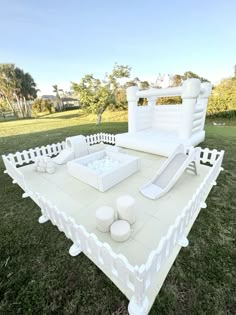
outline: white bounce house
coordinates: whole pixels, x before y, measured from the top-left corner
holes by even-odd
[[[192,78],[185,81],[181,86],[162,89],[152,88],[148,90],[139,91],[137,86],[127,88],[128,112],[128,133],[125,133],[116,135],[116,145],[118,146],[160,155],[168,157],[175,149],[178,145],[183,144],[185,148],[195,146],[204,141],[205,135],[204,127],[208,98],[211,93],[212,84],[208,82],[201,83],[199,79]],[[170,97],[173,96],[181,96],[182,100],[182,104],[168,105],[156,105],[157,99],[161,97]],[[138,102],[139,98],[147,98],[148,102],[148,106],[138,106]]]

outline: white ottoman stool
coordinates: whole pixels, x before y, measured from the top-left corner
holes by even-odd
[[[115,218],[115,212],[113,208],[112,207],[105,206],[98,208],[96,211],[96,227],[99,231],[104,232],[109,232],[111,224],[114,222]]]
[[[118,242],[122,242],[126,241],[129,237],[131,232],[130,225],[127,221],[123,220],[118,220],[113,223],[110,228],[111,237],[114,241]]]
[[[132,225],[135,221],[136,220],[135,215],[135,208],[134,210],[135,200],[131,196],[127,195],[122,195],[124,196],[120,196],[117,200],[116,203],[118,214],[119,219],[128,221]]]
[[[37,166],[37,171],[40,172],[44,173],[46,171],[45,167]]]
[[[47,163],[46,169],[47,173],[51,174],[55,173],[55,166],[54,162],[53,162],[49,160]]]

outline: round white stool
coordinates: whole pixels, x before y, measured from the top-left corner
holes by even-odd
[[[118,242],[122,242],[126,241],[129,237],[131,232],[130,225],[127,221],[123,220],[118,220],[113,223],[110,228],[111,237],[114,241]]]
[[[109,232],[111,224],[114,222],[115,218],[115,212],[113,208],[112,207],[105,206],[98,208],[96,211],[96,227],[99,231],[104,232]]]
[[[128,221],[131,225],[132,224],[136,221],[135,214],[135,208],[134,210],[135,200],[131,196],[127,195],[122,195],[124,196],[120,196],[116,201],[116,203],[118,214],[119,219]]]

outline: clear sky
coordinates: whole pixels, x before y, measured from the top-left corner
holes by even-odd
[[[85,73],[93,73],[95,77],[103,78],[105,73],[111,71],[115,62],[132,67],[131,77],[137,76],[141,79],[154,81],[159,73],[166,74],[182,73],[189,70],[194,72],[215,82],[224,77],[232,76],[236,62],[236,0],[200,0],[196,1],[186,0],[96,0],[0,0],[0,62],[11,62],[31,74],[43,93],[52,93],[51,85],[56,84],[65,89],[69,89],[70,81],[78,82]]]

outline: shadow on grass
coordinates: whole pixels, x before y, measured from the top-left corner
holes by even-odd
[[[28,118],[20,118],[13,116],[15,117],[5,117],[7,118],[0,117],[0,123],[15,121],[28,120],[35,119],[31,117],[32,118],[26,117]]]
[[[75,112],[69,114],[65,114],[69,112],[65,110],[63,115],[62,113],[64,112],[59,112],[47,113],[42,114],[35,117],[24,117],[20,118],[13,116],[15,117],[5,117],[7,118],[0,117],[0,123],[14,121],[18,121],[33,120],[38,121],[36,120],[47,119],[69,119],[81,117],[85,117],[88,116],[84,113],[79,112],[79,109],[76,109]]]
[[[63,141],[67,137],[81,134],[86,135],[98,133],[102,132],[115,134],[120,133],[127,132],[128,126],[127,122],[105,122],[98,126],[93,123],[86,124],[82,124],[74,126],[52,129],[50,130],[18,135],[3,137],[0,138],[0,142],[1,154],[14,153],[14,152],[49,144]]]
[[[39,119],[69,119],[81,117],[85,117],[87,115],[78,112],[78,109],[77,112],[72,114],[68,114],[60,115],[52,116],[56,114],[56,113],[51,114],[38,117],[36,118]]]

